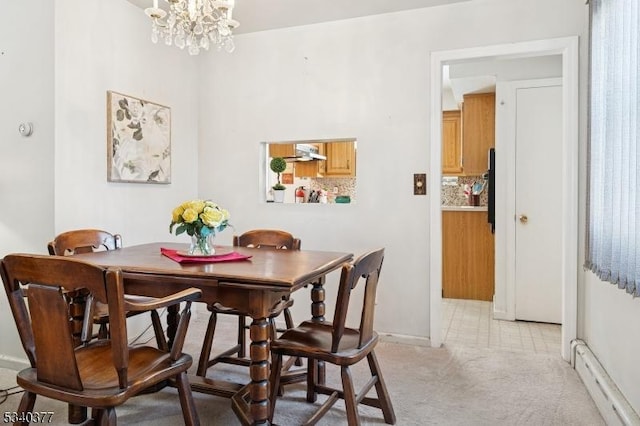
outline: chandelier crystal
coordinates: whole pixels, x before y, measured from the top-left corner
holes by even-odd
[[[235,49],[232,31],[240,24],[232,18],[232,10],[234,6],[235,0],[164,0],[168,5],[168,12],[158,6],[158,0],[154,0],[153,7],[145,9],[145,13],[152,19],[152,30],[151,39],[155,43],[163,39],[166,45],[174,45],[183,50],[186,46],[191,55],[198,55],[201,49],[208,50],[211,45],[215,46],[219,50],[231,52]]]

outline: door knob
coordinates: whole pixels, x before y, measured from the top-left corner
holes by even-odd
[[[528,217],[525,215],[523,214],[519,216],[519,219],[522,224],[527,224],[528,220]]]

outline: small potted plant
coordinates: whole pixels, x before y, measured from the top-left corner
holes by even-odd
[[[284,199],[284,192],[286,188],[280,181],[280,174],[286,170],[287,165],[285,160],[281,157],[275,157],[270,161],[270,166],[271,170],[277,174],[277,183],[272,187],[274,195],[274,201],[277,202],[282,203]]]

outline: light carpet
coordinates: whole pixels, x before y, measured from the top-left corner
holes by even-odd
[[[385,342],[380,342],[376,350],[394,407],[398,425],[599,425],[605,424],[575,371],[559,356],[493,349],[471,348],[463,346],[432,348]],[[138,396],[117,409],[119,424],[139,425],[170,426],[183,423],[176,389],[168,388],[154,394]],[[280,425],[301,425],[326,397],[320,396],[316,404],[307,404],[303,384],[286,386],[285,395],[278,399],[274,422]],[[240,425],[233,412],[228,399],[194,393],[196,404],[202,425]],[[202,316],[192,321],[185,346],[185,352],[195,354],[199,353],[199,342],[206,326],[206,318]],[[36,403],[36,411],[54,411],[52,424],[66,424],[66,405],[39,396]],[[247,369],[235,366],[220,366],[212,369],[209,375],[215,378],[233,378],[246,381]],[[318,424],[323,425],[347,424],[343,401],[339,401]],[[360,405],[359,410],[363,425],[385,424],[381,412],[377,409]],[[235,321],[220,321],[219,342],[232,342],[234,335]],[[5,389],[15,385],[15,371],[0,368],[0,388]],[[364,362],[353,371],[357,387],[368,381],[368,363]],[[2,405],[3,412],[10,412],[17,407],[21,395],[10,395]],[[339,383],[339,371],[328,365],[327,382],[334,385]]]

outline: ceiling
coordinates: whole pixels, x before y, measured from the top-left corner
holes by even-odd
[[[471,0],[237,0],[232,17],[240,22],[240,26],[233,33],[240,34],[280,28],[304,25],[399,11],[456,3]],[[143,9],[149,7],[153,4],[153,0],[127,0]],[[165,0],[160,0],[161,4],[166,4]]]

